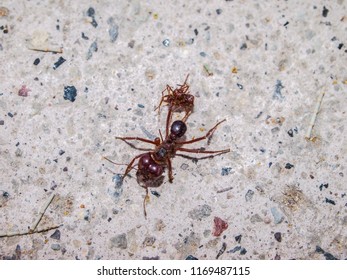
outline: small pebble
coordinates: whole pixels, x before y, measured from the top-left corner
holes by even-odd
[[[197,206],[196,208],[188,212],[188,215],[191,219],[196,220],[200,220],[203,218],[209,217],[211,215],[212,211],[211,207],[209,205],[205,204],[203,205]]]
[[[33,63],[35,66],[39,64],[40,63],[40,59],[38,58],[36,58]]]
[[[275,224],[279,224],[280,223],[284,220],[284,216],[283,215],[276,207],[272,207],[271,210],[272,216],[273,214]]]
[[[74,102],[76,98],[77,94],[77,91],[75,87],[73,86],[65,86],[64,89],[64,99],[67,100],[71,100],[69,101]]]
[[[240,255],[245,255],[247,252],[248,251],[244,248],[242,248],[240,252]]]
[[[168,39],[166,39],[162,42],[165,47],[168,47],[170,44],[170,40]]]
[[[289,163],[286,163],[285,167],[286,169],[290,169],[294,167],[295,166]]]
[[[272,97],[274,99],[278,99],[276,100],[282,101],[284,98],[282,94],[282,92],[281,92],[284,87],[282,84],[283,83],[279,80],[276,81],[275,89],[274,93]]]
[[[243,235],[237,235],[239,236],[235,236],[235,241],[239,243],[241,242],[242,236]]]
[[[237,85],[240,90],[242,90],[243,89],[243,85],[239,84],[238,82]]]
[[[254,191],[249,189],[246,194],[245,197],[246,202],[251,201],[252,198],[254,194]]]
[[[154,236],[150,236],[152,237],[146,237],[143,242],[143,246],[151,246],[155,243],[156,239]]]
[[[111,248],[113,247],[123,249],[127,249],[127,238],[125,233],[121,234],[119,234],[115,236],[110,239],[111,244]]]
[[[23,97],[27,97],[29,95],[29,91],[32,91],[24,85],[23,85],[19,91],[18,90],[18,95]]]
[[[216,12],[219,16],[222,12],[222,9],[216,9]]]
[[[326,189],[327,189],[329,185],[328,183],[324,183],[326,184],[322,184],[319,186],[319,190],[322,191],[324,187]]]
[[[91,57],[92,59],[93,53],[98,51],[98,47],[96,39],[90,46],[88,50],[88,52],[86,58],[88,61]]]
[[[185,260],[198,260],[198,258],[197,258],[192,255],[188,255]]]
[[[0,120],[0,125],[4,125],[5,121],[4,123],[4,120]]]
[[[55,70],[67,60],[62,57],[59,57],[58,61],[55,62],[53,66],[54,71]]]
[[[228,227],[228,223],[220,218],[219,217],[215,217],[214,220],[214,227],[213,236],[215,236],[217,237],[221,235],[223,231],[225,231]]]
[[[61,235],[60,230],[56,229],[58,230],[54,230],[56,231],[50,236],[50,238],[58,240],[60,240]]]
[[[53,250],[57,251],[61,249],[61,248],[60,244],[52,244],[51,247]]]
[[[237,246],[232,249],[226,252],[229,253],[234,253],[241,250],[242,247],[241,246]]]
[[[110,41],[113,43],[117,40],[119,32],[119,26],[114,22],[114,18],[112,17],[110,17],[107,21],[107,22],[109,25],[109,31],[108,31],[109,33]]]
[[[323,7],[322,16],[325,17],[327,17],[329,11],[324,5]]]
[[[327,198],[325,198],[325,202],[333,205],[336,205],[335,201]]]
[[[294,136],[293,131],[291,128],[290,130],[287,131],[289,132],[287,132],[290,137],[293,137]]]
[[[231,167],[226,167],[222,168],[222,170],[221,175],[224,176],[229,175],[232,169]]]
[[[216,258],[217,260],[225,251],[227,246],[225,242],[224,243],[223,241],[222,246],[217,255]]]
[[[60,150],[59,153],[59,155],[62,155],[66,152],[64,150]]]
[[[274,236],[276,240],[276,241],[281,242],[282,241],[282,237],[280,232],[276,232],[274,235]]]
[[[151,192],[154,196],[159,197],[160,197],[160,193],[156,192],[158,191],[152,190]]]
[[[145,106],[141,104],[138,104],[139,109],[140,108],[144,108]]]

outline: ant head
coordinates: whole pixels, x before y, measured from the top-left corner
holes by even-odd
[[[172,123],[170,132],[173,139],[181,138],[185,133],[187,129],[187,128],[186,124],[182,121],[181,120],[177,120]]]

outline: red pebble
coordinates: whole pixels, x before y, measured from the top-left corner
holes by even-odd
[[[224,230],[225,231],[228,227],[228,223],[221,219],[222,218],[216,217],[214,219],[214,230],[213,235],[216,236],[220,236]]]
[[[24,85],[23,85],[19,91],[18,90],[18,95],[20,96],[27,97],[29,92],[30,91],[32,91]]]

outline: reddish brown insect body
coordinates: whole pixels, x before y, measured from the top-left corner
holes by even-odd
[[[172,112],[181,111],[185,111],[187,117],[193,110],[194,104],[194,96],[190,94],[189,90],[189,86],[187,83],[187,79],[188,81],[189,74],[188,74],[185,81],[183,85],[179,85],[179,87],[175,89],[174,90],[171,86],[167,85],[165,90],[162,93],[162,97],[160,102],[158,106],[155,110],[159,109],[158,110],[160,114],[160,109],[163,103],[167,103],[169,110],[169,114],[170,118]],[[164,93],[167,92],[166,96]]]
[[[186,141],[182,140],[182,139],[188,129],[185,123],[187,116],[181,120],[177,120],[172,123],[170,129],[170,134],[167,130],[165,139],[155,138],[154,141],[138,137],[116,137],[116,138],[124,141],[129,144],[128,141],[133,140],[141,141],[147,143],[153,144],[155,147],[147,152],[134,157],[128,165],[123,176],[123,178],[133,169],[136,160],[138,160],[137,180],[142,187],[146,189],[146,196],[144,202],[144,206],[148,193],[148,188],[153,187],[158,187],[162,181],[165,168],[168,168],[168,174],[169,182],[172,183],[173,181],[172,166],[171,159],[175,156],[178,151],[189,153],[215,154],[216,155],[226,153],[230,151],[229,149],[210,151],[202,149],[188,149],[181,146],[201,141],[212,136],[217,127],[226,120],[220,121],[211,129],[204,136]],[[144,208],[144,212],[146,216],[145,206]],[[168,117],[167,122],[170,121]]]

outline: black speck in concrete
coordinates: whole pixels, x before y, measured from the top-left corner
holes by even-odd
[[[59,153],[59,155],[62,155],[66,152],[64,150],[60,150]]]
[[[33,63],[36,67],[40,62],[40,59],[38,58],[36,58]]]
[[[92,18],[92,23],[91,21],[92,26],[96,28],[98,25],[98,24],[95,19],[95,12],[94,8],[90,7],[87,11],[87,16],[88,16]]]
[[[324,187],[326,189],[327,189],[329,185],[328,183],[324,183],[326,184],[322,184],[319,186],[319,190],[322,191]]]
[[[58,61],[54,63],[53,68],[55,70],[67,60],[62,57],[59,57]]]
[[[338,46],[338,50],[339,48],[341,50],[344,44],[342,43],[341,42]]]
[[[87,40],[89,40],[89,36],[88,38],[84,33],[83,31],[81,34],[82,39]]]
[[[216,9],[216,12],[219,16],[222,12],[222,9],[218,8],[220,9]]]
[[[237,85],[240,90],[242,90],[243,89],[243,85],[239,84],[238,82]]]
[[[8,116],[12,118],[13,118],[14,115],[10,112],[8,112]]]
[[[217,260],[225,251],[227,246],[225,242],[224,243],[223,241],[222,246],[217,255],[216,258]]]
[[[282,241],[282,237],[281,232],[277,232],[274,234],[274,238],[275,236],[276,241],[281,242]]]
[[[159,197],[160,197],[160,193],[159,193],[156,191],[152,190],[151,192],[154,196]]]
[[[196,37],[198,34],[198,30],[196,29],[194,29],[194,33]]]
[[[292,129],[289,129],[288,132],[287,132],[290,137],[293,137],[294,136],[293,131]]]
[[[198,260],[198,258],[197,258],[192,255],[188,255],[185,260]]]
[[[322,16],[325,17],[327,17],[329,11],[324,5],[323,7]]]
[[[4,125],[4,120],[0,120],[0,125]]]
[[[295,166],[289,163],[286,163],[285,167],[286,169],[290,169],[294,167]]]
[[[229,253],[234,253],[241,250],[243,248],[241,246],[237,246],[232,249],[226,252]]]
[[[77,91],[75,87],[73,86],[65,86],[64,89],[64,99],[67,100],[71,100],[69,101],[74,102],[76,98],[77,94]]]
[[[235,236],[235,241],[239,243],[241,242],[242,237],[241,233],[240,235]]]
[[[245,255],[247,252],[248,251],[244,248],[242,248],[240,252],[240,255]]]
[[[56,240],[60,240],[61,235],[60,230],[56,229],[58,230],[54,230],[56,231],[49,237]]]
[[[240,50],[244,50],[247,49],[247,44],[245,43],[243,43],[240,48]]]
[[[279,80],[276,81],[275,90],[273,95],[273,99],[282,100],[285,98],[282,95],[281,90],[285,87],[281,84],[283,83]]]
[[[139,109],[140,108],[143,108],[146,107],[142,104],[138,104]]]
[[[231,167],[223,167],[222,170],[221,175],[224,176],[229,175],[232,169]]]
[[[286,27],[290,24],[289,23],[288,21],[282,26]]]
[[[327,198],[325,198],[325,202],[333,205],[336,205],[335,201]]]

